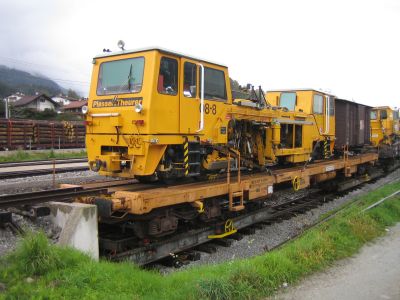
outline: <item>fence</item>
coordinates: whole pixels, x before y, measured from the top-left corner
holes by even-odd
[[[53,121],[31,120],[15,120],[0,119],[0,150],[31,149],[44,149],[85,148],[85,127],[83,122],[79,121]]]

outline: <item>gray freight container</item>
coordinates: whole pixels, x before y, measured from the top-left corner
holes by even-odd
[[[366,105],[342,99],[335,99],[335,117],[336,133],[335,148],[341,150],[344,145],[348,144],[350,150],[356,150],[361,148],[362,146],[370,143],[370,115],[371,107]]]

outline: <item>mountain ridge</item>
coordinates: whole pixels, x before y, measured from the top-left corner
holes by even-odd
[[[56,95],[62,93],[66,91],[65,89],[52,80],[41,76],[31,74],[31,73],[13,68],[10,68],[4,65],[0,65],[0,97],[6,97],[13,93],[17,92],[21,92],[27,95],[33,95],[36,93],[42,93],[46,94],[50,96]]]

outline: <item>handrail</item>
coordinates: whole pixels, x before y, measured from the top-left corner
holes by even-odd
[[[116,117],[120,115],[120,113],[92,113],[94,114],[90,114],[89,116],[94,117]]]
[[[200,66],[201,70],[201,89],[200,94],[200,124],[199,129],[195,132],[199,132],[203,130],[204,128],[204,66],[201,64],[197,64]]]
[[[322,134],[329,134],[330,128],[330,117],[329,113],[330,107],[330,98],[329,96],[325,96],[325,128],[325,132]]]

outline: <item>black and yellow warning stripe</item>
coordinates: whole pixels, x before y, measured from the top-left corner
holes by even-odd
[[[183,146],[184,150],[184,161],[185,175],[186,177],[189,173],[189,152],[188,143],[188,139],[186,136],[185,141]]]
[[[330,153],[329,148],[329,144],[327,139],[325,139],[324,142],[324,156],[325,158],[329,158],[330,154],[329,151]]]

